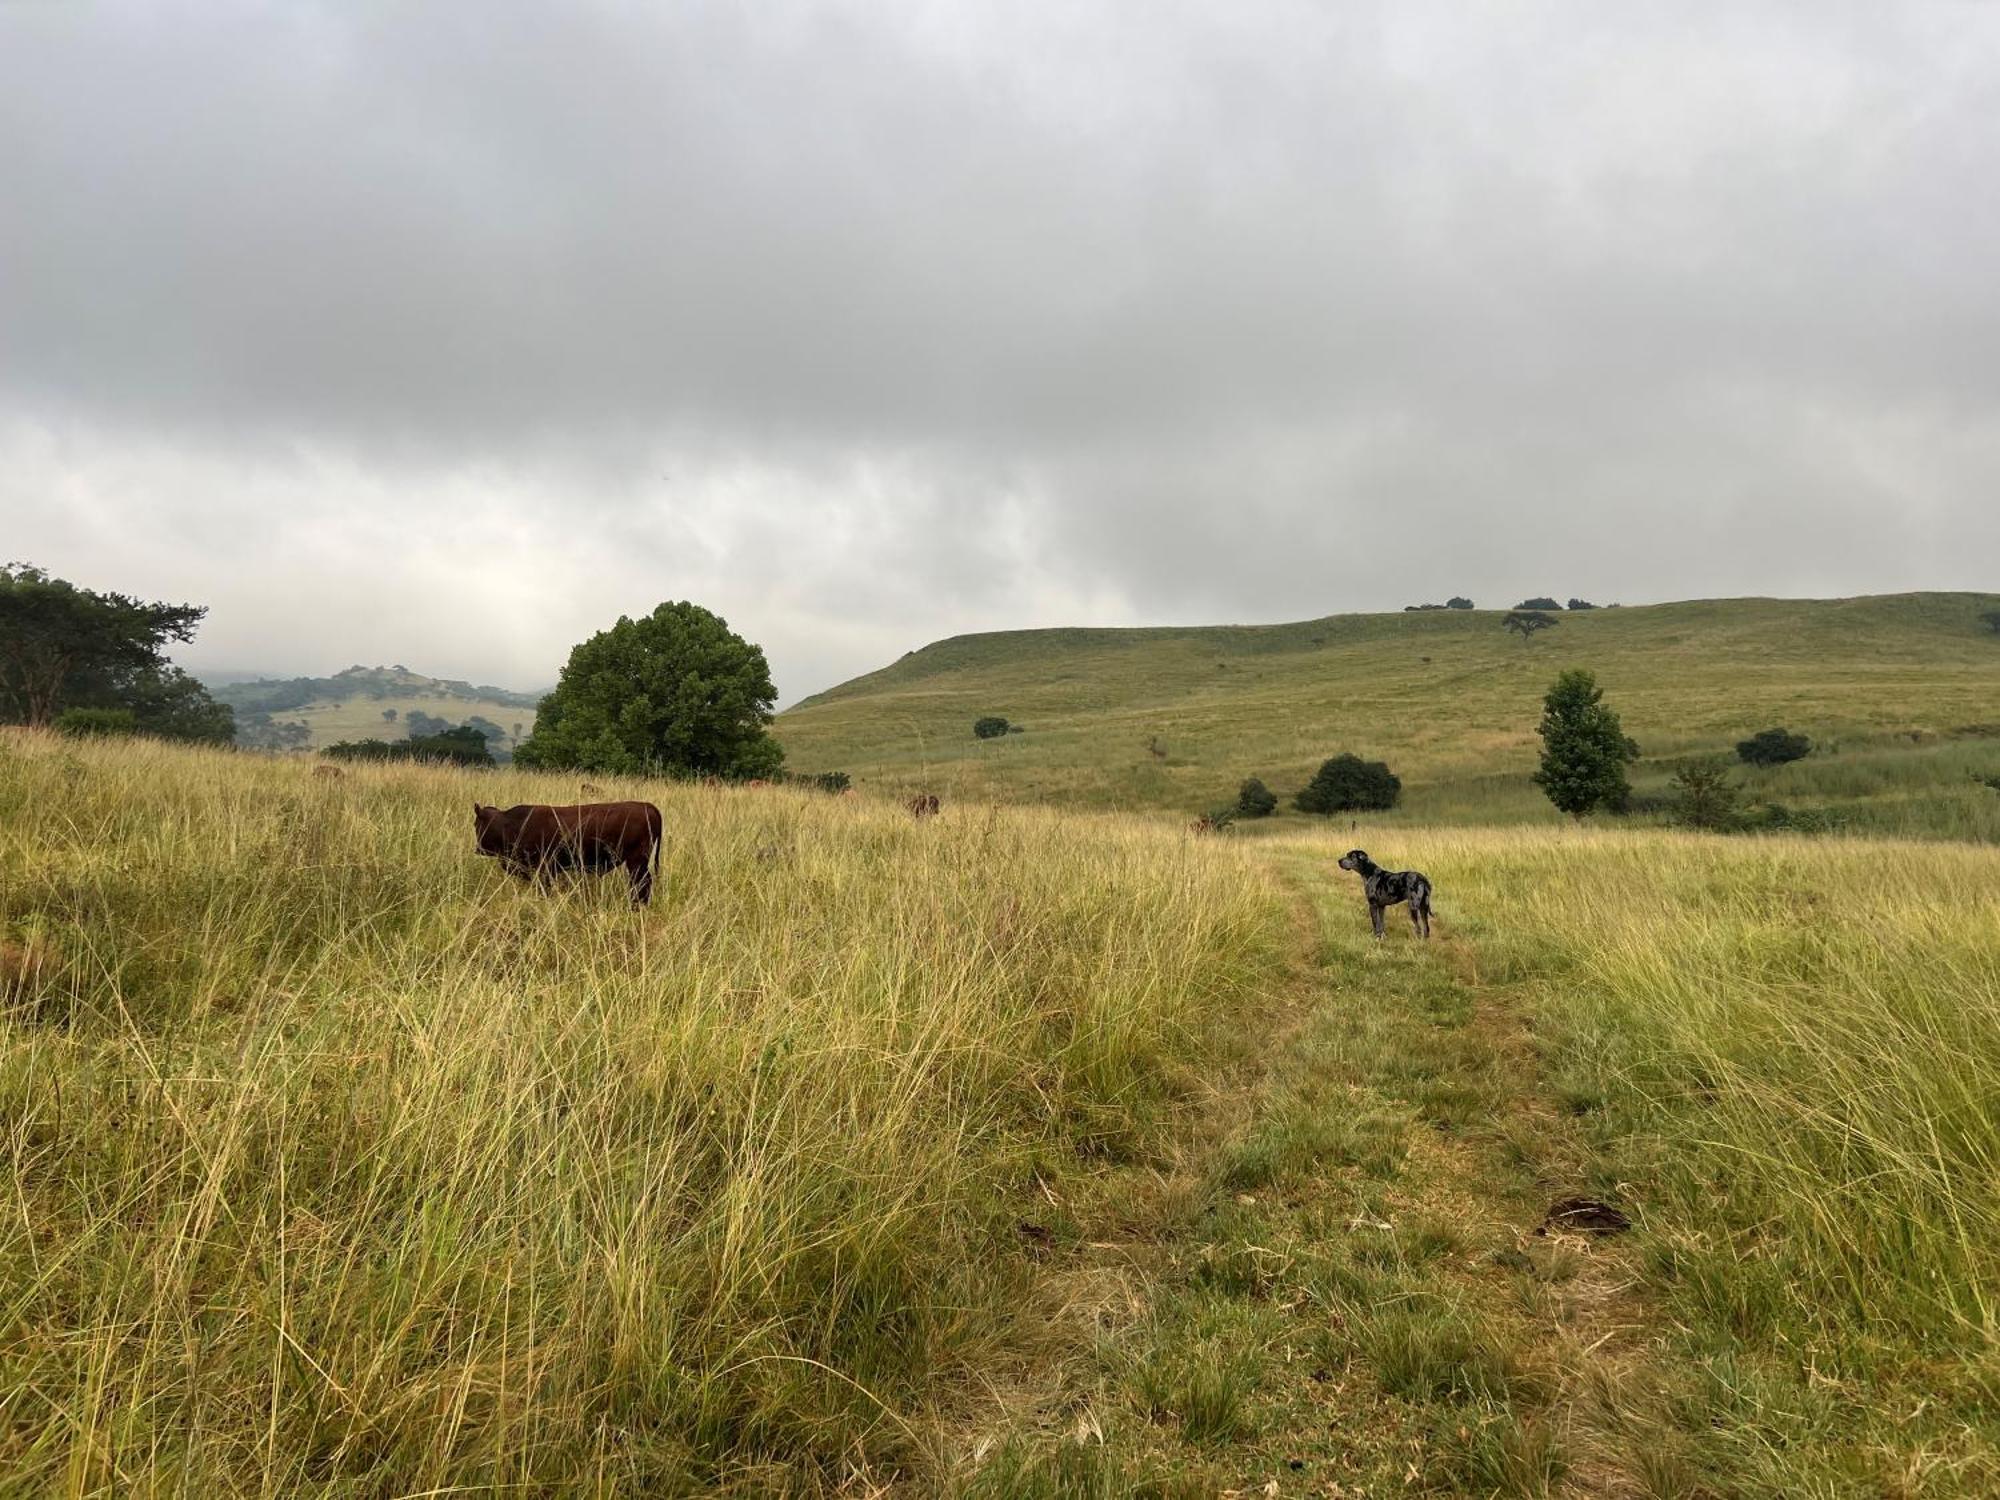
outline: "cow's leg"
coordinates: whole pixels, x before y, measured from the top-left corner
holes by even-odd
[[[631,885],[631,902],[634,907],[649,905],[653,882],[653,876],[648,860],[642,855],[636,863],[628,862],[626,868]]]

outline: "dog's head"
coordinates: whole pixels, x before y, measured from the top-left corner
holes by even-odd
[[[1338,860],[1338,867],[1347,871],[1360,871],[1369,862],[1369,858],[1365,851],[1359,849],[1355,849],[1350,851]]]

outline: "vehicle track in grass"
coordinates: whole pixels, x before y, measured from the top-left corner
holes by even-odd
[[[1482,974],[1475,921],[1455,920],[1447,902],[1431,944],[1414,942],[1404,925],[1376,944],[1355,894],[1320,851],[1279,844],[1268,855],[1293,896],[1298,957],[1293,992],[1273,1005],[1269,1032],[1217,1091],[1178,1159],[1108,1186],[1100,1203],[1058,1206],[1076,1227],[1075,1241],[1052,1252],[1044,1290],[1060,1356],[1017,1379],[998,1424],[985,1424],[958,1460],[955,1492],[999,1496],[1227,1495],[1372,1496],[1419,1494],[1610,1496],[1705,1493],[1663,1433],[1660,1336],[1639,1291],[1635,1253],[1619,1239],[1538,1230],[1551,1203],[1572,1195],[1617,1197],[1618,1185],[1595,1181],[1577,1119],[1544,1086],[1525,997]]]

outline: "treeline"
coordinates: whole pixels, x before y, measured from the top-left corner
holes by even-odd
[[[164,739],[229,744],[235,728],[231,706],[216,700],[201,683],[166,659],[167,646],[191,640],[207,609],[85,589],[27,563],[0,566],[0,723],[64,729],[81,734],[143,733]]]
[[[335,760],[356,761],[408,761],[494,767],[497,763],[486,734],[468,724],[396,741],[375,738],[338,742],[323,748],[322,755]]]

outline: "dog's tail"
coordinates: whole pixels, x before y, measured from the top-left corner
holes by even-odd
[[[1431,915],[1431,901],[1432,887],[1427,878],[1419,876],[1416,882],[1412,900],[1413,906],[1427,916]]]

